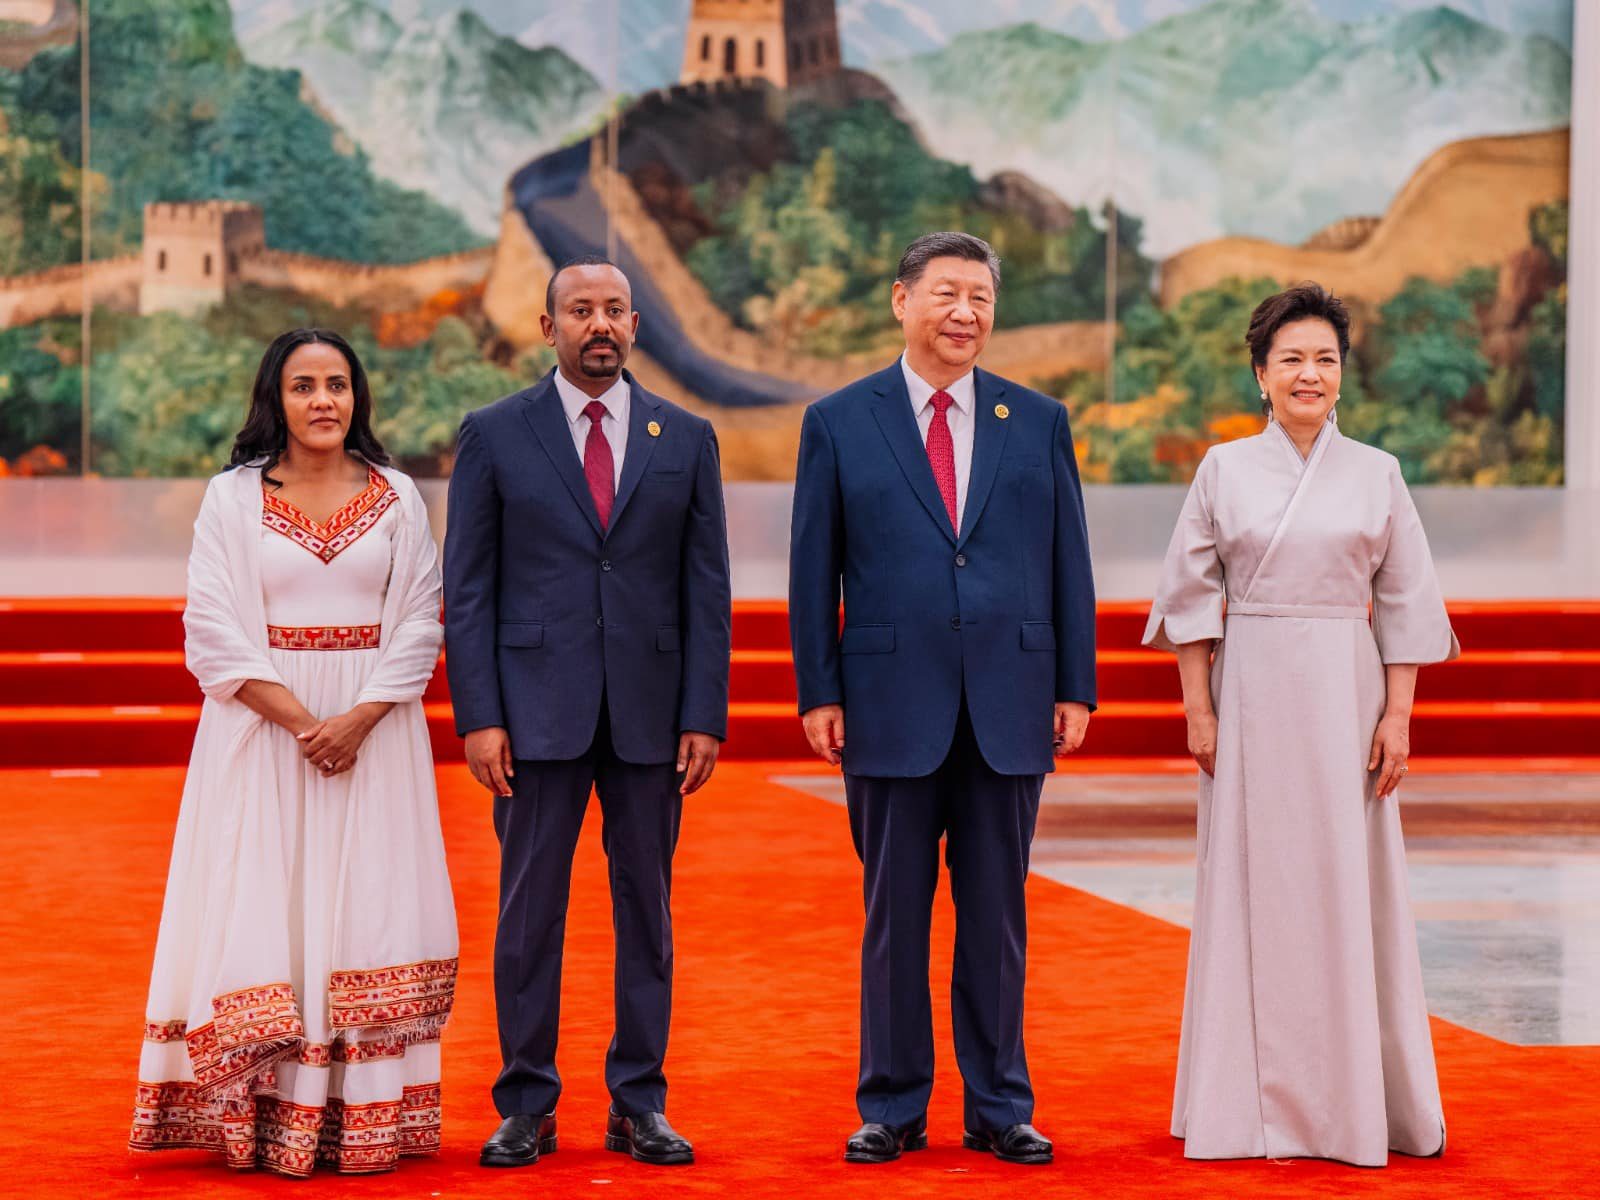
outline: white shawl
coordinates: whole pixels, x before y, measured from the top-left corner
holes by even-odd
[[[259,551],[263,504],[260,467],[252,464],[227,471],[210,480],[195,526],[195,538],[188,566],[187,604],[184,614],[186,663],[204,691],[206,724],[233,750],[265,720],[233,697],[250,678],[282,684],[269,659]],[[382,615],[379,661],[357,702],[387,701],[397,703],[420,699],[436,666],[443,637],[440,610],[442,591],[437,552],[420,492],[407,475],[381,466],[379,470],[399,495],[400,528],[395,541],[392,571]]]

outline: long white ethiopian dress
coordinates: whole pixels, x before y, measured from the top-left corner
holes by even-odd
[[[439,1036],[453,999],[458,944],[422,697],[442,639],[438,559],[420,495],[404,474],[372,468],[366,490],[321,525],[262,490],[260,469],[243,466],[212,479],[197,521],[185,616],[186,657],[206,696],[183,792],[151,982],[130,1147],[138,1150],[195,1147],[221,1151],[228,1165],[304,1176],[319,1162],[345,1172],[378,1172],[439,1145]],[[396,703],[361,746],[354,769],[326,780],[305,761],[292,734],[250,711],[233,695],[248,678],[283,683],[315,716],[334,716],[368,700]]]
[[[1219,726],[1214,778],[1199,777],[1197,882],[1172,1126],[1190,1158],[1319,1157],[1382,1166],[1390,1149],[1419,1156],[1443,1151],[1444,1126],[1406,874],[1397,795],[1379,801],[1366,763],[1386,698],[1385,663],[1433,663],[1458,656],[1420,520],[1393,456],[1341,436],[1331,416],[1305,460],[1276,422],[1256,436],[1212,447],[1200,465],[1173,535],[1144,642],[1159,649],[1206,639],[1217,643],[1210,682]]]

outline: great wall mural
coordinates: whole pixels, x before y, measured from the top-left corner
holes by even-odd
[[[75,0],[0,0],[0,474],[207,475],[226,453],[262,346],[283,326],[316,321],[350,333],[372,370],[384,439],[416,473],[447,474],[460,413],[523,385],[551,364],[536,327],[551,261],[599,249],[627,266],[644,316],[634,367],[649,384],[717,421],[729,479],[789,479],[802,405],[894,353],[885,282],[902,243],[928,227],[968,228],[996,244],[1007,270],[988,366],[1057,395],[1072,411],[1085,478],[1098,482],[1184,481],[1208,444],[1258,429],[1256,394],[1239,343],[1249,307],[1279,284],[1314,276],[1348,296],[1359,319],[1340,409],[1345,430],[1397,453],[1413,482],[1559,484],[1564,401],[1567,144],[1572,0],[1461,0],[1015,0],[995,7],[948,0],[616,0],[617,29],[553,0],[94,0],[85,32]]]

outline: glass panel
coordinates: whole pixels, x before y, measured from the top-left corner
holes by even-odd
[[[42,476],[82,471],[83,351],[85,324],[79,317],[83,288],[83,214],[86,199],[91,204],[105,182],[83,172],[82,70],[78,46],[79,14],[74,3],[40,0],[6,5],[0,16],[0,476]]]

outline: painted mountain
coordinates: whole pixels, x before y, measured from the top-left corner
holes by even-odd
[[[1203,7],[1157,23],[1119,42],[1087,42],[1031,24],[959,35],[943,49],[873,67],[896,91],[936,152],[986,175],[1008,168],[1024,170],[1073,203],[1096,209],[1107,196],[1144,219],[1147,249],[1162,254],[1234,232],[1296,243],[1341,217],[1381,212],[1419,162],[1442,145],[1460,138],[1546,129],[1569,122],[1571,59],[1565,49],[1544,36],[1509,34],[1444,6],[1384,14],[1354,23],[1331,22],[1311,0],[1216,0]]]
[[[855,65],[870,65],[881,60],[902,58],[940,48],[960,34],[980,29],[1032,23],[1051,31],[1093,41],[1121,39],[1159,21],[1206,6],[1211,0],[993,0],[978,6],[967,0],[836,0],[846,60]],[[1544,35],[1571,47],[1573,0],[1453,0],[1450,6],[1483,22],[1512,33]],[[1353,21],[1387,13],[1438,6],[1439,0],[1313,0],[1318,11],[1327,19]]]
[[[503,187],[511,174],[524,163],[588,130],[604,117],[608,96],[594,76],[561,50],[550,46],[530,48],[494,31],[475,10],[462,8],[401,23],[384,7],[366,0],[336,0],[300,12],[273,26],[244,24],[246,55],[260,64],[300,70],[318,104],[365,150],[378,174],[396,183],[423,191],[461,214],[478,233],[491,236],[497,228]]]
[[[691,0],[612,0],[608,3],[577,3],[572,0],[368,0],[402,27],[435,22],[465,9],[475,14],[493,31],[531,48],[557,46],[598,80],[624,93],[639,93],[675,81],[682,61],[683,41]],[[240,38],[248,44],[270,30],[325,8],[325,0],[234,0]]]

